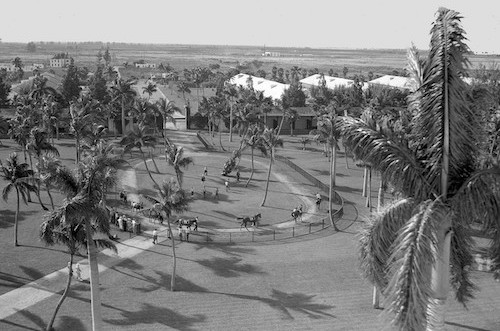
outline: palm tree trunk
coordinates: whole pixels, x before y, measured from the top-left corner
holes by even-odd
[[[68,279],[66,287],[57,305],[49,323],[47,324],[46,331],[51,331],[53,330],[52,326],[55,320],[56,316],[58,312],[69,292],[69,291],[71,284],[73,272],[72,268],[74,255],[70,253],[70,259],[68,267],[69,270],[68,275]]]
[[[20,206],[20,195],[18,187],[16,187],[17,201],[15,219],[15,246],[19,246],[18,243],[18,222]]]
[[[46,184],[46,187],[47,193],[49,197],[52,209],[53,211],[55,207],[54,206],[53,198],[50,191],[49,185]]]
[[[267,197],[269,184],[271,171],[272,165],[273,163],[274,153],[275,152],[271,151],[270,156],[270,160],[267,177],[265,193],[263,200],[261,204],[261,206],[264,206],[265,202]]]
[[[336,147],[333,143],[332,146],[332,156],[330,160],[330,177],[329,198],[329,216],[332,227],[333,226],[334,230],[338,232],[339,230],[336,225],[335,221],[333,218],[333,214],[332,203],[333,193],[335,185],[335,170],[336,164],[335,166],[336,154]]]
[[[139,149],[141,153],[144,164],[147,172],[150,178],[157,187],[158,185],[157,183],[152,176],[147,164],[147,162],[143,151],[140,147]]]
[[[87,241],[88,257],[90,272],[91,303],[92,321],[92,330],[97,331],[102,329],[101,301],[100,295],[99,280],[99,273],[97,259],[97,254],[95,244],[92,237],[92,232],[91,227],[90,220],[86,219],[84,223],[85,223],[86,236]]]
[[[172,245],[173,266],[172,270],[171,283],[171,291],[175,291],[175,286],[176,266],[176,261],[175,242],[174,236],[171,229],[171,226],[170,219],[168,216],[167,219],[168,231],[171,239]]]
[[[222,144],[222,136],[221,138],[222,133],[221,129],[222,125],[221,126],[221,121],[219,121],[219,140],[220,146],[223,151],[225,151],[225,150]]]
[[[229,142],[232,142],[232,131],[233,115],[233,106],[231,103],[230,108],[230,113],[229,130]]]
[[[436,257],[432,270],[431,284],[434,294],[427,310],[428,321],[426,331],[436,331],[445,330],[445,316],[446,302],[449,290],[450,268],[450,245],[452,232],[451,229],[451,221],[448,219],[440,223],[437,235],[438,236],[437,247],[437,251],[433,253]]]
[[[253,176],[254,172],[254,149],[252,146],[251,151],[251,173],[245,185],[246,188],[249,184]]]
[[[150,152],[150,157],[153,162],[153,165],[154,163],[156,173],[160,173],[160,172],[156,163],[153,155],[151,149]]]
[[[123,99],[121,101],[121,119],[122,133],[122,137],[125,137],[125,131],[126,133],[125,126],[125,103]]]

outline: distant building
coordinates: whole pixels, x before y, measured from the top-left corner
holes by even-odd
[[[375,79],[368,82],[369,85],[381,85],[404,90],[412,90],[414,87],[415,83],[413,79],[408,77],[396,76],[390,75],[386,75]]]
[[[138,68],[149,68],[154,69],[156,68],[156,64],[154,63],[135,63],[135,67]]]
[[[303,88],[310,89],[313,87],[319,87],[322,83],[322,78],[324,78],[326,88],[330,89],[334,89],[340,87],[349,87],[353,85],[355,81],[348,79],[335,77],[317,74],[313,75],[305,78],[299,81],[301,82]]]
[[[43,69],[44,67],[44,65],[42,64],[38,64],[34,63],[30,65],[24,65],[22,68],[22,70],[26,72],[29,71],[33,71],[37,69]],[[9,72],[12,72],[17,70],[17,69],[13,64],[9,63],[0,63],[0,69],[4,69]]]
[[[8,72],[11,72],[16,70],[16,68],[13,64],[9,63],[0,63],[0,69],[4,69]]]
[[[69,53],[59,53],[61,54],[57,54],[51,59],[50,60],[50,67],[57,68],[63,68],[68,66],[71,62],[71,57],[67,54]]]
[[[277,52],[264,51],[262,54],[263,57],[280,57],[281,55],[281,53]]]
[[[265,79],[260,77],[252,76],[245,74],[239,74],[232,77],[228,82],[231,84],[239,87],[248,88],[251,81],[252,87],[255,91],[261,91],[265,97],[269,97],[273,99],[273,101],[280,100],[285,90],[289,88],[289,85]]]

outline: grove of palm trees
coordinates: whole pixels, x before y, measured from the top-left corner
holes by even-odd
[[[459,13],[440,7],[430,30],[430,48],[425,54],[411,46],[406,71],[414,84],[408,90],[366,84],[360,74],[349,87],[329,88],[322,72],[317,87],[304,88],[298,80],[306,68],[273,68],[272,77],[291,84],[279,100],[253,89],[252,78],[267,74],[239,66],[223,73],[217,67],[186,69],[181,73],[168,65],[161,67],[170,73],[155,82],[117,72],[109,56],[99,56],[92,75],[79,75],[78,63],[72,61],[60,88],[50,88],[42,74],[33,79],[32,85],[9,100],[12,118],[1,117],[0,169],[3,207],[0,213],[0,330],[307,330],[500,330],[500,155],[499,68],[470,68],[469,52]],[[229,80],[237,73],[251,74],[246,88],[232,85]],[[185,130],[176,120],[184,116],[195,98],[198,102]],[[307,129],[296,129],[306,107],[313,116]],[[197,229],[183,226],[180,219],[198,219]],[[292,219],[290,212],[299,207],[305,211],[300,219]],[[184,104],[168,100],[167,86]],[[244,218],[257,219],[261,220],[252,226],[243,222]],[[280,119],[271,126],[267,116]],[[130,228],[125,232],[118,218]]]

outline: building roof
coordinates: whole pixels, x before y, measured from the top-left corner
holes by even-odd
[[[286,89],[288,89],[290,85],[277,82],[258,77],[245,74],[238,74],[231,78],[229,81],[230,84],[245,88],[248,88],[248,80],[250,76],[252,80],[252,86],[255,91],[259,91],[263,93],[264,97],[269,97],[275,100],[280,100],[282,96]]]
[[[313,117],[317,116],[317,115],[314,110],[310,107],[306,106],[307,107],[290,107],[295,110],[296,110],[299,116],[304,117]],[[266,115],[269,116],[283,116],[283,111],[282,111],[278,109],[273,109]]]
[[[384,85],[396,88],[407,89],[412,89],[414,85],[414,82],[412,78],[399,76],[386,75],[375,79],[368,82],[369,84],[373,84]]]
[[[45,72],[40,74],[42,76],[46,78],[47,79],[46,86],[52,88],[56,90],[61,86],[63,79],[63,78],[48,72]],[[11,93],[14,94],[19,94],[22,90],[27,89],[31,89],[32,83],[33,85],[33,80],[36,76],[30,76],[30,77],[24,80],[23,80],[18,84],[14,86],[12,86]]]
[[[354,82],[353,80],[336,77],[328,76],[325,75],[324,78],[325,78],[326,86],[329,89],[334,89],[340,87],[348,87],[355,83]],[[319,74],[315,74],[313,75],[305,78],[301,80],[300,81],[301,84],[306,85],[315,86],[319,86],[320,84],[321,75]]]

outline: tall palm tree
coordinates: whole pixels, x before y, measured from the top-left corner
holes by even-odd
[[[261,125],[257,124],[252,124],[247,131],[246,135],[244,138],[244,142],[245,146],[249,146],[251,149],[251,173],[245,185],[247,187],[253,177],[254,173],[254,151],[257,147],[264,155],[267,152],[261,140],[262,138],[263,129]]]
[[[270,177],[271,171],[275,156],[275,151],[276,147],[283,147],[283,141],[277,133],[276,129],[272,129],[266,128],[262,134],[261,138],[261,142],[266,152],[270,159],[267,177],[266,183],[266,187],[264,197],[261,206],[264,206],[267,197]]]
[[[14,242],[15,246],[18,246],[18,223],[20,207],[20,197],[27,205],[27,196],[29,191],[36,192],[37,187],[29,182],[32,180],[33,172],[27,163],[18,163],[17,153],[11,153],[3,165],[0,159],[0,168],[2,179],[6,180],[9,183],[3,188],[2,195],[3,200],[7,202],[9,194],[12,190],[16,191],[17,202],[16,206],[15,223],[14,222],[15,229]]]
[[[70,128],[71,132],[75,135],[75,141],[76,155],[75,162],[78,164],[81,158],[81,141],[91,132],[93,124],[95,123],[98,118],[99,112],[95,111],[100,108],[99,107],[97,102],[92,99],[85,98],[77,100],[70,105]]]
[[[174,168],[176,174],[177,180],[179,187],[182,187],[183,179],[183,172],[180,168],[187,168],[189,164],[193,164],[193,159],[190,157],[184,157],[184,151],[183,147],[179,147],[172,143],[168,144],[165,150],[167,162]]]
[[[132,127],[132,131],[127,134],[120,142],[120,143],[124,148],[123,154],[124,153],[128,152],[135,148],[137,148],[141,154],[146,170],[150,178],[156,186],[158,185],[152,176],[148,166],[145,154],[143,148],[154,148],[156,144],[156,138],[152,135],[148,134],[149,127],[143,124],[139,125],[135,125]]]
[[[223,94],[228,102],[230,110],[229,123],[229,142],[232,142],[232,137],[233,117],[233,112],[234,104],[238,95],[238,91],[234,86],[230,84],[226,84],[223,91]]]
[[[357,157],[381,172],[385,179],[400,192],[402,198],[371,218],[362,233],[361,248],[362,263],[365,274],[386,295],[386,309],[394,314],[393,322],[400,330],[441,330],[444,326],[444,309],[449,290],[450,280],[457,299],[464,304],[473,297],[474,286],[467,267],[472,263],[472,248],[473,242],[469,229],[475,228],[493,236],[490,247],[496,270],[500,265],[500,196],[499,192],[500,172],[499,167],[481,168],[478,159],[483,129],[472,109],[468,107],[462,75],[468,62],[465,56],[468,50],[460,23],[461,16],[453,10],[440,8],[431,31],[431,48],[426,60],[419,61],[422,85],[411,96],[411,107],[414,111],[412,133],[407,142],[396,140],[380,131],[374,130],[361,120],[348,117],[342,119],[344,138]]]
[[[84,218],[90,218],[94,219],[94,226],[90,228],[95,232],[102,232],[109,236],[109,226],[106,226],[108,219],[107,215],[100,210],[95,214],[95,207],[86,202],[84,203],[77,199],[69,199],[64,202],[62,206],[45,216],[45,219],[40,228],[40,238],[46,245],[51,246],[55,244],[61,244],[66,246],[70,259],[68,265],[69,271],[66,287],[58,302],[51,318],[46,327],[47,331],[53,330],[52,327],[58,312],[69,292],[73,275],[73,265],[74,255],[87,245],[87,237],[84,222]],[[117,252],[116,246],[108,239],[103,238],[101,239],[93,239],[93,243],[100,248],[108,248]]]
[[[53,177],[53,184],[66,194],[66,199],[63,206],[66,211],[66,217],[71,224],[81,224],[85,232],[90,270],[91,304],[92,308],[92,320],[93,330],[100,330],[102,322],[101,310],[101,303],[99,285],[99,274],[97,260],[96,242],[93,237],[93,233],[97,231],[105,234],[109,234],[109,213],[102,207],[101,202],[105,193],[105,189],[103,189],[103,183],[109,183],[111,182],[107,177],[114,174],[110,169],[115,169],[123,164],[123,160],[101,153],[96,153],[83,158],[74,171],[64,167],[58,167]]]
[[[333,218],[332,202],[333,198],[333,193],[336,183],[336,168],[338,144],[338,140],[340,139],[340,130],[338,130],[336,123],[337,117],[334,111],[328,112],[330,113],[319,116],[317,120],[318,125],[318,129],[310,131],[315,141],[325,141],[330,150],[329,156],[330,164],[329,206],[329,216],[331,224],[337,232],[338,229]]]
[[[186,211],[188,207],[189,200],[186,194],[174,180],[166,181],[164,180],[161,186],[156,186],[157,192],[156,196],[143,195],[144,198],[152,203],[159,211],[164,213],[167,220],[168,230],[172,243],[173,266],[171,280],[171,291],[175,291],[176,260],[175,245],[175,240],[171,228],[170,218],[173,212],[180,213]]]
[[[160,98],[156,103],[156,108],[157,112],[161,115],[163,124],[162,127],[165,128],[165,125],[167,121],[171,121],[175,126],[175,120],[174,115],[175,111],[176,111],[180,112],[180,109],[176,106],[174,102],[164,98]],[[165,138],[163,130],[162,131],[161,136]]]
[[[29,140],[27,144],[27,150],[33,153],[36,157],[37,162],[36,167],[36,171],[38,175],[37,186],[37,196],[41,206],[44,210],[48,210],[44,205],[41,200],[40,193],[40,189],[41,179],[40,181],[41,173],[41,162],[42,154],[48,155],[59,156],[59,152],[58,149],[47,141],[47,132],[37,127],[31,130],[31,131]]]
[[[113,97],[113,101],[118,102],[121,108],[121,119],[122,133],[122,137],[125,137],[126,133],[126,121],[125,123],[126,110],[130,105],[136,96],[136,91],[131,87],[136,84],[136,80],[132,79],[124,80],[120,78],[115,81],[115,85],[111,87],[111,92]]]

